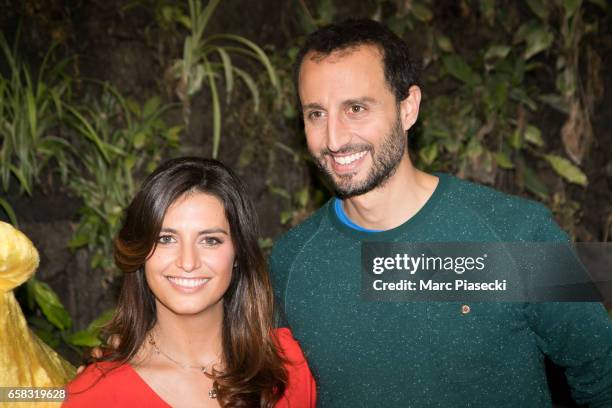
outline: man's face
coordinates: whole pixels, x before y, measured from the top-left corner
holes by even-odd
[[[335,52],[322,58],[312,53],[306,55],[300,69],[299,88],[308,147],[318,166],[333,182],[338,196],[345,198],[363,194],[381,185],[394,173],[406,150],[406,127],[401,117],[406,114],[404,105],[397,103],[385,80],[381,53],[375,46],[363,45],[356,48]]]

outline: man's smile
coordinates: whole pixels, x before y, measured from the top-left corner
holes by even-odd
[[[354,173],[365,160],[368,151],[367,149],[356,152],[347,154],[336,154],[330,153],[326,154],[331,158],[327,160],[327,164],[329,171],[337,175],[342,176]]]

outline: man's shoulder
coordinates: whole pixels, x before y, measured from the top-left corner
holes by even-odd
[[[273,254],[280,251],[284,252],[293,249],[300,248],[313,237],[316,233],[329,210],[328,206],[332,204],[330,200],[312,214],[305,220],[292,228],[280,236],[275,242],[273,249]]]
[[[316,234],[327,213],[330,202],[328,202],[315,212],[306,220],[289,230],[276,240],[271,253],[268,259],[270,268],[270,273],[273,281],[273,285],[279,297],[283,296],[281,292],[284,287],[283,281],[288,278],[293,264],[296,258],[307,243],[311,241]]]
[[[547,216],[550,212],[542,203],[529,199],[504,192],[488,186],[450,176],[452,181],[453,186],[449,193],[457,196],[452,199],[457,199],[457,202],[476,211],[484,215],[497,215],[521,213],[526,212],[541,216]]]
[[[464,180],[450,176],[451,180],[447,198],[449,203],[454,207],[454,211],[465,211],[471,216],[480,220],[507,238],[535,239],[541,230],[547,230],[557,228],[550,211],[546,206],[539,202],[500,191],[491,187]]]

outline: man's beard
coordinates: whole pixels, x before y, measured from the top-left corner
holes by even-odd
[[[397,113],[394,125],[381,144],[378,153],[370,143],[353,144],[344,146],[339,150],[334,153],[346,154],[360,152],[366,150],[372,155],[372,165],[369,172],[364,180],[360,182],[355,182],[351,180],[356,176],[354,174],[344,175],[340,175],[334,174],[332,170],[327,167],[325,157],[333,153],[328,149],[323,149],[318,156],[314,156],[314,160],[316,165],[327,178],[333,186],[337,197],[341,199],[345,199],[364,194],[384,185],[397,169],[406,148],[406,135],[402,129],[401,122]]]

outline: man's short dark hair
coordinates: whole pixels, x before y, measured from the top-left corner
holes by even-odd
[[[385,80],[389,88],[393,92],[398,103],[407,97],[410,86],[417,84],[418,69],[411,59],[407,44],[387,27],[380,23],[369,19],[351,19],[340,23],[327,25],[319,29],[308,36],[305,43],[297,55],[294,67],[294,82],[299,103],[299,73],[304,58],[310,51],[322,56],[327,56],[336,51],[345,50],[362,45],[374,45],[382,52]]]

